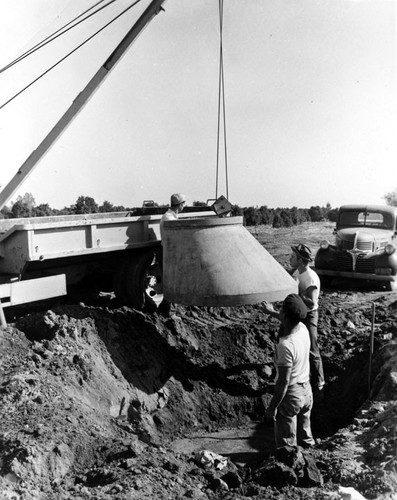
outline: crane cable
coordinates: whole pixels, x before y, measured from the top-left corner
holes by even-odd
[[[103,26],[92,35],[59,60],[53,65],[46,70],[10,98],[7,101],[0,105],[0,110],[2,109],[17,97],[20,95],[39,80],[75,52],[83,46],[89,41],[97,35],[123,15],[129,10],[140,2],[142,0],[136,0],[136,1]]]
[[[82,22],[101,11],[103,9],[116,1],[117,0],[112,0],[105,5],[100,8],[83,19],[79,19],[81,20],[71,26],[69,26],[73,23],[103,2],[105,0],[99,0],[97,3],[90,7],[82,13],[77,16],[73,19],[49,35],[29,49],[2,68],[0,68],[0,73],[4,72],[16,64],[35,52],[54,40],[59,37],[66,33],[71,29],[77,26]]]
[[[223,128],[224,156],[225,168],[226,192],[226,199],[229,195],[228,188],[228,171],[227,152],[226,129],[226,112],[225,101],[224,78],[223,55],[223,0],[219,0],[219,15],[220,33],[219,56],[219,72],[218,95],[218,112],[217,135],[217,150],[216,173],[216,188],[215,199],[218,199],[219,173],[220,146],[221,132],[221,116],[222,114]]]

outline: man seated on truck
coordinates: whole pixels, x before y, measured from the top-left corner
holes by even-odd
[[[163,215],[160,221],[160,231],[162,241],[163,239],[163,225],[164,221],[169,220],[177,220],[179,213],[183,211],[186,203],[186,196],[180,193],[175,193],[171,195],[170,203],[170,207]],[[171,316],[171,303],[164,299],[161,303],[158,310],[162,315],[167,316]]]
[[[177,220],[180,212],[182,212],[186,204],[186,196],[179,193],[175,193],[171,195],[170,203],[170,207],[163,215],[160,221],[160,227],[161,239],[163,239],[163,225],[164,221],[169,220]]]

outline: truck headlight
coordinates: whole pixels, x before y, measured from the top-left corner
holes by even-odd
[[[324,250],[328,249],[330,244],[329,243],[327,240],[322,240],[320,243],[320,248]]]
[[[389,255],[393,254],[394,253],[396,249],[394,245],[392,244],[388,244],[387,246],[386,244],[385,250],[384,248],[386,254]]]

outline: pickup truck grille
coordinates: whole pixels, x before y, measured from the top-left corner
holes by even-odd
[[[355,272],[368,273],[375,274],[375,258],[366,258],[359,256],[357,257]],[[353,259],[351,255],[347,253],[342,253],[337,256],[337,268],[342,271],[353,271]]]
[[[357,244],[356,248],[364,252],[368,252],[373,251],[373,246],[372,248],[373,243],[370,241],[358,241]],[[342,243],[342,248],[345,250],[349,250],[353,249],[354,243],[353,241],[349,241],[343,240]]]

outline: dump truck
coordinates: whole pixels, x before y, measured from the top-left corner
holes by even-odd
[[[158,307],[163,298],[162,289],[162,251],[160,233],[160,224],[161,214],[137,215],[132,211],[108,213],[12,219],[0,220],[0,297],[3,307],[15,305],[65,294],[68,288],[85,280],[95,281],[98,286],[107,289],[113,289],[120,303],[139,309]],[[199,217],[215,216],[214,212],[208,208],[203,211],[193,207],[184,217]]]
[[[101,285],[113,288],[121,303],[140,309],[158,306],[162,300],[162,259],[160,229],[161,212],[166,211],[145,202],[140,211],[27,218],[0,220],[0,313],[4,324],[3,307],[12,306],[67,294],[68,287],[89,278]],[[153,0],[111,54],[46,137],[27,159],[15,175],[0,193],[0,208],[4,206],[28,175],[92,96],[111,70],[149,22],[161,11],[164,0]],[[205,207],[189,207],[183,217],[199,217],[215,216],[214,211]]]

